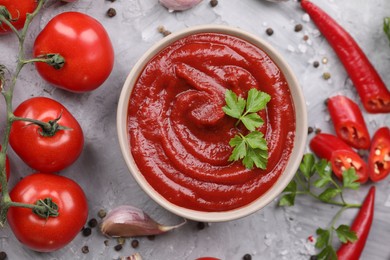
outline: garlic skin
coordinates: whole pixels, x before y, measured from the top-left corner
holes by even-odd
[[[154,220],[148,215],[140,209],[132,206],[120,206],[110,211],[104,219],[102,224],[100,228],[102,233],[107,236],[112,237],[134,237],[139,236],[158,235],[179,227],[185,224],[186,220],[182,223],[174,226],[165,226],[158,223]]]
[[[203,0],[159,0],[159,2],[171,12],[176,11],[182,11],[187,10],[193,7],[201,2]]]

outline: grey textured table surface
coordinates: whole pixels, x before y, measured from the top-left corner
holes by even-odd
[[[286,59],[297,75],[307,101],[309,125],[333,133],[332,125],[323,103],[326,97],[340,93],[358,100],[353,86],[335,54],[326,41],[307,18],[296,1],[274,4],[259,0],[220,0],[218,5],[212,8],[207,0],[188,11],[170,13],[155,0],[118,0],[113,2],[104,0],[82,0],[69,4],[49,3],[33,24],[25,50],[30,51],[36,35],[52,17],[59,13],[72,10],[86,13],[98,19],[107,29],[115,49],[115,67],[109,79],[98,89],[90,93],[72,94],[50,86],[39,77],[33,66],[27,66],[21,75],[15,94],[14,106],[32,96],[48,96],[61,102],[79,119],[85,134],[85,148],[79,160],[61,174],[76,180],[85,190],[89,204],[89,218],[97,217],[97,212],[101,209],[109,210],[119,205],[128,204],[141,208],[158,221],[165,224],[174,224],[180,222],[180,218],[166,211],[150,199],[137,185],[127,169],[119,148],[116,131],[116,107],[121,89],[127,75],[140,56],[152,45],[164,37],[156,30],[161,25],[171,31],[202,24],[223,24],[241,28],[257,35],[272,44]],[[315,251],[308,239],[319,225],[326,226],[337,209],[300,196],[293,208],[278,208],[276,201],[257,213],[235,221],[210,224],[200,231],[194,221],[177,230],[157,237],[153,241],[146,238],[139,238],[139,248],[133,249],[130,244],[131,239],[127,240],[121,251],[115,251],[116,240],[112,238],[106,246],[105,239],[95,228],[91,236],[85,238],[80,234],[66,247],[54,253],[43,254],[32,252],[21,245],[7,226],[0,231],[0,249],[7,252],[9,259],[116,259],[139,252],[145,260],[172,259],[192,259],[202,256],[213,256],[225,259],[241,259],[245,253],[251,254],[253,259],[308,259]],[[390,86],[390,44],[382,29],[383,18],[390,15],[390,0],[313,0],[339,22],[359,43],[386,83]],[[390,259],[390,178],[377,184],[377,193],[375,219],[362,258],[373,260]],[[16,39],[11,35],[0,37],[0,61],[11,68],[16,58]],[[12,170],[11,187],[21,177],[33,172],[11,151],[10,155]],[[390,125],[390,116],[363,113],[372,134],[378,126]],[[361,202],[369,187],[364,185],[360,191],[347,193],[351,201]],[[341,219],[347,224],[352,221],[356,211],[348,210]],[[321,61],[324,56],[329,62],[314,69],[312,62],[316,60]],[[109,7],[116,8],[117,16],[110,18],[105,14]],[[299,32],[294,31],[295,24],[303,24],[303,30]],[[89,248],[89,253],[84,255],[80,249],[86,244]],[[324,72],[331,73],[331,79],[325,80],[321,77]],[[271,37],[264,32],[270,27],[275,31]],[[304,35],[309,35],[309,40],[303,41]],[[2,101],[0,111],[4,111],[4,102]],[[4,121],[4,112],[0,119]]]

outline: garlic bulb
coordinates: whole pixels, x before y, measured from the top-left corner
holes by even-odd
[[[203,0],[159,0],[161,4],[167,8],[170,12],[175,11],[181,11],[189,9],[200,3]]]
[[[154,235],[161,234],[184,225],[186,221],[178,225],[172,226],[165,226],[160,224],[155,221],[148,215],[140,209],[130,206],[119,206],[108,213],[106,217],[105,217],[101,226],[101,230],[103,234],[112,237],[128,237],[141,236]]]

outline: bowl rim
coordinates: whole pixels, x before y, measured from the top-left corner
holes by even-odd
[[[301,89],[297,79],[293,71],[285,59],[279,54],[277,50],[264,40],[253,34],[235,27],[224,25],[201,25],[187,28],[168,35],[156,43],[145,52],[139,59],[133,67],[127,77],[121,91],[117,108],[117,132],[122,155],[130,172],[140,187],[158,204],[167,210],[179,216],[196,221],[209,222],[221,222],[235,220],[249,215],[263,208],[277,198],[294,177],[295,173],[298,168],[305,149],[307,134],[307,118],[306,103]],[[284,170],[277,180],[274,185],[258,198],[252,202],[239,208],[227,211],[218,212],[198,211],[178,206],[170,202],[152,188],[139,170],[130,151],[130,146],[127,123],[127,114],[128,106],[133,87],[139,76],[150,59],[163,49],[172,43],[186,36],[199,33],[220,33],[234,36],[244,40],[258,47],[267,53],[283,73],[288,83],[294,106],[296,121],[294,143],[288,162]]]

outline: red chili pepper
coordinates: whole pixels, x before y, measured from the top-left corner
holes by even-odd
[[[348,32],[344,29],[333,19],[320,8],[308,0],[301,0],[301,6],[306,11],[337,54],[354,84],[364,106],[367,111],[371,113],[386,113],[390,112],[390,92],[377,72],[355,40],[351,36]]]
[[[346,170],[350,168],[354,168],[356,173],[359,177],[358,182],[363,184],[367,181],[369,177],[368,172],[367,165],[364,161],[356,152],[347,150],[337,150],[332,153],[331,161],[330,160],[332,167],[332,171],[341,181],[342,177],[342,173]]]
[[[347,144],[341,139],[334,135],[325,133],[320,133],[313,137],[310,143],[310,147],[313,152],[320,158],[330,161],[332,166],[332,170],[338,179],[342,179],[342,173],[343,171],[352,167],[355,168],[356,173],[359,177],[358,182],[365,183],[368,179],[368,174],[367,165],[363,159]]]
[[[353,101],[347,97],[339,95],[329,98],[327,104],[328,108],[337,136],[343,140],[348,144],[353,147],[359,149],[369,149],[370,145],[370,136],[361,111],[358,105]]]
[[[334,135],[325,133],[320,133],[316,135],[311,139],[310,143],[310,147],[313,152],[320,158],[325,159],[329,161],[331,160],[332,154],[335,150],[344,150],[353,151],[353,149],[341,139]]]
[[[383,127],[378,129],[374,135],[370,151],[368,162],[369,175],[371,180],[375,182],[382,180],[387,177],[390,173],[390,129],[387,127]]]
[[[351,230],[355,231],[357,235],[358,239],[354,243],[348,242],[342,245],[337,252],[338,260],[350,260],[359,259],[362,252],[364,248],[372,223],[374,215],[375,193],[375,186],[372,186],[369,191],[351,227]]]

